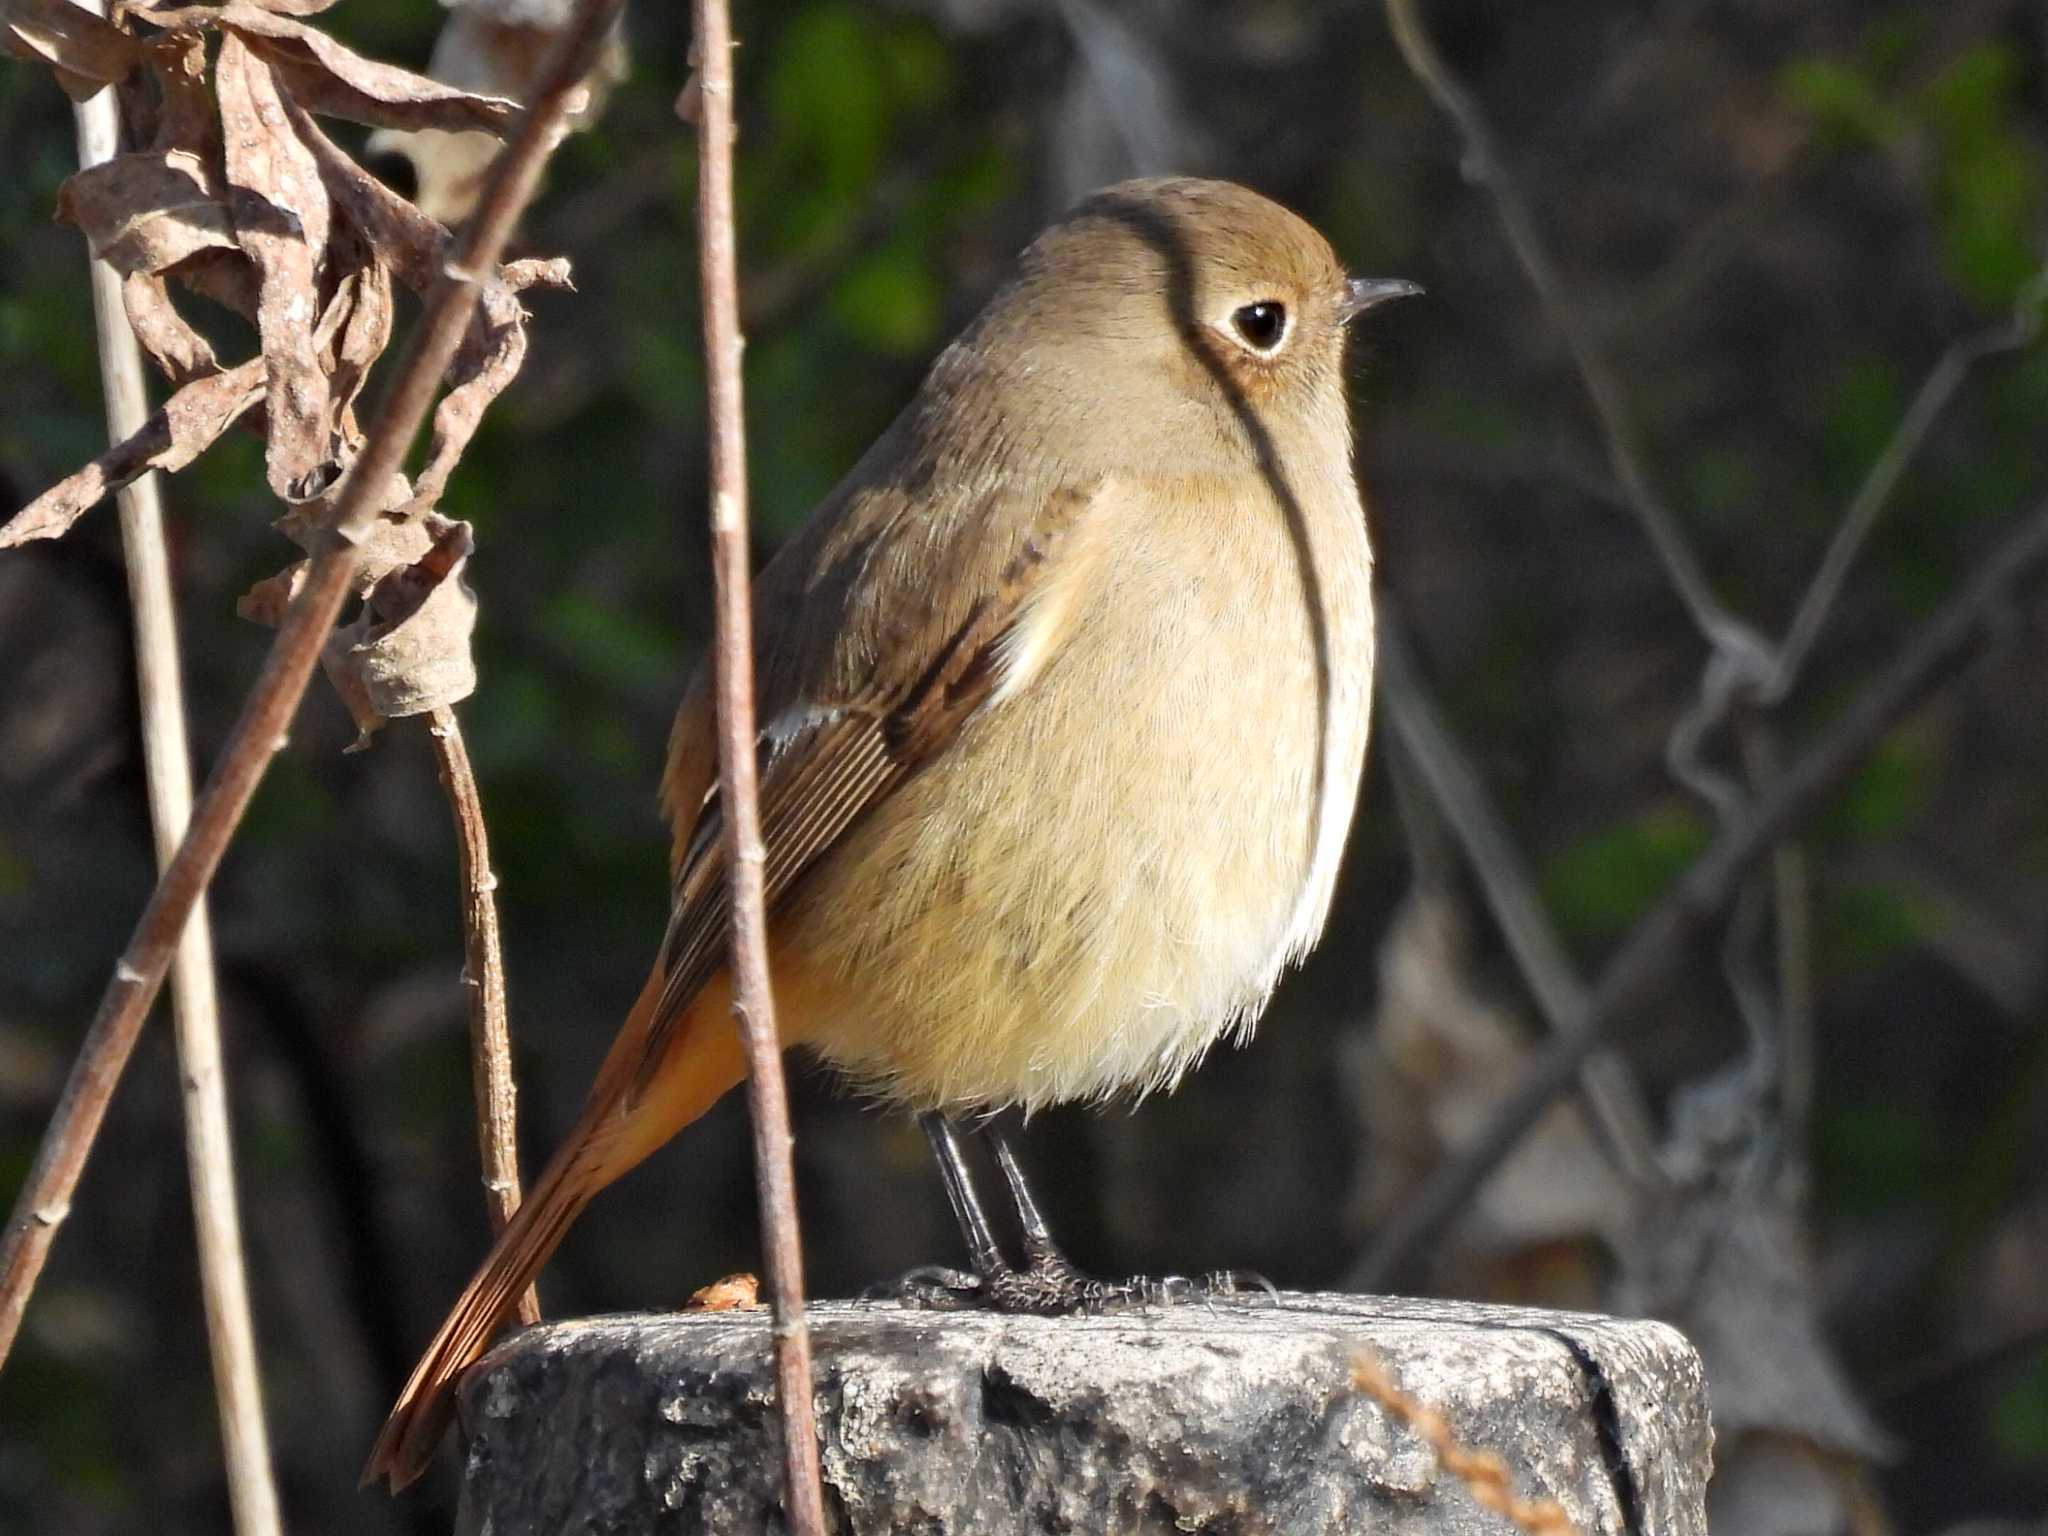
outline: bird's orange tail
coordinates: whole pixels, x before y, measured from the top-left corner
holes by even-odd
[[[622,1029],[582,1115],[460,1296],[407,1381],[380,1434],[363,1474],[364,1485],[383,1477],[394,1493],[421,1476],[452,1418],[456,1381],[482,1354],[577,1216],[595,1195],[710,1107],[745,1075],[744,1059],[729,1014],[729,987],[722,975],[702,990],[675,1034],[675,1043],[655,1080],[629,1099],[622,1084],[630,1075],[616,1069],[643,1043],[662,989],[658,971]]]

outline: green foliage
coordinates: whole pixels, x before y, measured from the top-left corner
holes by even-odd
[[[1779,85],[1788,100],[1814,118],[1835,147],[1887,145],[1907,133],[1910,123],[1905,113],[1887,98],[1881,84],[1857,64],[1825,59],[1793,61],[1781,71]]]
[[[257,844],[285,845],[318,843],[339,829],[339,810],[321,777],[302,757],[281,753],[271,764],[245,816],[242,836]]]
[[[1794,61],[1779,71],[1779,88],[1787,100],[1816,123],[1824,149],[1894,151],[1911,144],[1906,162],[1924,157],[1928,165],[1927,193],[1946,275],[1965,296],[1987,310],[2009,304],[2017,287],[2042,265],[2041,222],[2048,191],[2041,156],[2027,121],[2027,69],[2019,51],[2001,41],[1984,41],[1949,60],[1933,79],[1915,90],[1899,85],[1900,31],[1893,23],[1875,28],[1861,59],[1813,58]]]
[[[1831,890],[1821,904],[1818,926],[1818,970],[1829,976],[1868,970],[1912,947],[1930,928],[1933,918],[1913,898],[1898,890],[1876,884],[1854,883]]]
[[[4,838],[0,838],[0,899],[11,899],[26,896],[30,890],[31,868],[26,859]]]
[[[753,173],[773,181],[780,196],[775,205],[780,238],[800,248],[833,238],[856,216],[899,129],[943,100],[951,86],[950,59],[924,23],[881,16],[862,6],[826,0],[799,9],[781,29],[761,85],[771,140],[766,159]]]
[[[56,1462],[53,1469],[68,1494],[103,1518],[132,1516],[140,1493],[129,1473],[115,1416],[105,1413],[93,1399],[75,1391],[74,1362],[51,1360],[31,1348],[18,1350],[9,1358],[10,1390],[39,1405],[44,1420],[37,1426],[39,1447]],[[89,1291],[45,1299],[46,1307],[94,1310],[104,1299]]]
[[[2037,1350],[2031,1366],[1996,1395],[1990,1418],[1991,1434],[1999,1450],[2011,1461],[2036,1467],[2048,1464],[2048,1356]]]
[[[1827,462],[1846,488],[1857,484],[1896,431],[1907,402],[1907,385],[1898,361],[1890,357],[1868,352],[1845,360],[1838,369],[1820,443]]]
[[[1704,850],[1710,833],[1704,817],[1689,803],[1670,798],[1642,813],[1607,826],[1556,855],[1542,872],[1542,889],[1546,903],[1569,933],[1588,939],[1610,938],[1625,930]]]
[[[1835,842],[1854,844],[1873,843],[1906,830],[1930,802],[1939,782],[1939,741],[1926,721],[1910,720],[1895,729],[1850,778],[1819,824],[1821,835]]]
[[[2027,73],[2018,54],[2004,43],[1985,43],[1964,53],[1941,72],[1924,93],[1924,109],[1938,153],[1935,183],[1935,212],[1948,274],[1969,297],[1987,308],[2010,304],[2015,289],[2042,264],[2041,229],[2044,189],[2041,159],[2017,120],[2029,109],[2022,95]]]
[[[858,259],[833,289],[833,313],[854,340],[877,351],[903,356],[920,354],[931,348],[940,327],[942,298],[939,281],[917,248],[903,241],[893,241]]]
[[[1814,1155],[1818,1183],[1827,1190],[1830,1208],[1846,1220],[1868,1219],[1881,1214],[1895,1214],[1902,1204],[1927,1200],[1933,1175],[1941,1167],[1944,1139],[1938,1126],[1922,1107],[1887,1097],[1870,1094],[1839,1103],[1816,1121]]]
[[[1734,449],[1710,447],[1692,456],[1687,467],[1687,482],[1691,504],[1720,525],[1737,527],[1746,520],[1763,490],[1756,464],[1750,455]]]
[[[546,604],[540,616],[540,633],[567,651],[593,684],[610,691],[661,684],[674,678],[677,637],[640,615],[597,600],[589,593],[572,589],[563,591]]]

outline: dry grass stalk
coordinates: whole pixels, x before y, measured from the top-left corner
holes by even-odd
[[[201,1284],[232,1520],[237,1536],[274,1536],[281,1530],[240,1229],[212,947],[204,903],[196,905],[175,952],[170,984]],[[124,564],[133,612],[141,739],[156,856],[160,866],[169,861],[190,818],[192,790],[183,687],[159,479],[148,472],[121,490],[117,499]],[[89,270],[109,434],[117,442],[139,432],[149,415],[141,351],[124,309],[122,277],[95,258]],[[118,149],[120,124],[114,90],[102,89],[74,106],[81,166],[85,171],[112,160]]]

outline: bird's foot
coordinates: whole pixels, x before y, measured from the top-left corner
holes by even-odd
[[[864,1300],[892,1300],[908,1306],[930,1310],[960,1310],[975,1306],[984,1283],[981,1277],[970,1271],[942,1265],[922,1265],[891,1280],[879,1282],[866,1288],[861,1295]]]
[[[872,1290],[867,1294],[895,1299],[908,1305],[937,1310],[986,1310],[1009,1315],[1059,1316],[1090,1315],[1260,1296],[1277,1301],[1278,1291],[1266,1278],[1245,1270],[1217,1270],[1202,1276],[1134,1276],[1115,1281],[1088,1276],[1057,1253],[1039,1258],[1024,1269],[1004,1267],[982,1274],[940,1266],[923,1266]]]

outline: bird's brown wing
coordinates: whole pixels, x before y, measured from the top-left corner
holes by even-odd
[[[766,898],[771,910],[859,818],[945,748],[1002,681],[1006,638],[1046,586],[1077,526],[1106,491],[1099,481],[1038,494],[1027,508],[999,491],[935,521],[912,507],[851,508],[840,524],[814,525],[762,575],[762,596],[772,607],[756,631],[763,676],[760,800]],[[662,951],[664,990],[629,1097],[652,1080],[676,1020],[723,962],[729,921],[723,818],[716,778],[717,740],[707,678],[700,678],[678,717],[664,790],[678,832],[671,913]],[[932,539],[937,521],[949,547],[935,560],[906,559],[908,541]],[[794,624],[807,633],[787,639],[768,626]],[[862,537],[849,542],[844,523],[866,521]],[[824,603],[828,613],[796,611],[807,600]],[[806,643],[824,632],[829,644]]]

